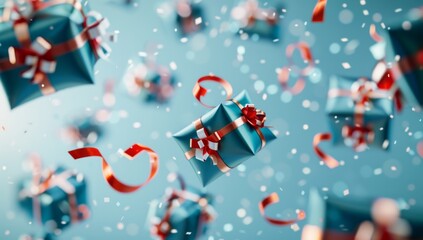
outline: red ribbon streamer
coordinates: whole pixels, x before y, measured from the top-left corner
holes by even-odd
[[[282,68],[278,75],[278,79],[284,91],[290,91],[294,96],[302,92],[305,86],[304,77],[308,76],[310,72],[314,66],[313,62],[313,58],[310,47],[305,42],[298,42],[300,43],[292,44],[288,45],[286,49],[286,57],[288,61],[288,65]],[[294,53],[298,49],[300,53],[303,60],[307,62],[307,66],[301,69],[297,68],[292,58]],[[288,83],[291,71],[294,71],[300,76],[292,87],[288,87]]]
[[[312,22],[323,22],[324,20],[325,10],[327,2],[327,0],[318,0],[318,1],[313,11],[312,16]]]
[[[122,182],[115,176],[110,166],[106,160],[98,149],[93,147],[88,147],[72,150],[68,153],[76,160],[83,158],[92,157],[100,157],[102,160],[102,169],[103,175],[107,183],[115,190],[122,193],[130,193],[138,190],[146,185],[154,178],[158,171],[159,165],[159,160],[158,156],[155,151],[148,147],[140,144],[135,144],[126,150],[123,155],[131,161],[135,156],[144,151],[148,153],[150,160],[150,172],[147,180],[140,184],[136,185],[129,185]]]
[[[200,85],[200,83],[209,81],[214,82],[219,84],[223,87],[226,92],[226,100],[229,100],[232,96],[233,90],[231,84],[225,80],[219,77],[211,75],[207,75],[209,76],[204,76],[198,79],[192,91],[195,98],[204,106],[208,108],[212,108],[216,106],[211,106],[203,103],[201,99],[203,97],[207,94],[208,91],[209,90]]]
[[[319,133],[314,136],[313,143],[313,148],[315,152],[319,157],[329,168],[333,168],[338,167],[339,163],[336,159],[329,155],[325,153],[320,149],[318,145],[323,141],[327,141],[331,140],[332,136],[330,133]]]
[[[278,194],[275,192],[273,193],[272,193],[261,201],[260,203],[259,201],[259,210],[262,216],[263,216],[265,220],[274,225],[277,225],[281,226],[293,224],[305,218],[305,212],[301,210],[297,215],[297,219],[289,220],[283,220],[267,217],[265,214],[265,210],[268,206],[279,202],[279,198]]]

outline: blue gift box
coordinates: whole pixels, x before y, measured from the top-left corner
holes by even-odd
[[[204,215],[203,211],[207,211],[207,213],[213,217],[215,213],[213,207],[213,196],[202,190],[200,190],[190,187],[183,191],[173,190],[182,196],[187,193],[188,198],[178,197],[174,199],[167,196],[164,202],[157,200],[150,202],[150,212],[147,220],[154,224],[153,229],[153,235],[154,233],[154,227],[158,225],[165,217],[169,207],[171,207],[170,216],[167,222],[167,233],[164,239],[169,240],[180,240],[178,239],[192,240],[197,239],[206,233],[208,228],[208,222],[200,218]],[[190,199],[189,195],[193,195],[197,198],[202,199],[198,201],[192,201],[195,199]],[[200,205],[200,201],[202,201],[201,204],[206,203],[206,206]]]
[[[174,88],[176,84],[176,80],[175,76],[163,68],[156,69],[148,66],[144,64],[138,64],[132,69],[130,69],[124,78],[126,87],[130,95],[139,96],[145,101],[148,102],[154,102],[165,103],[173,96]]]
[[[64,137],[72,142],[72,144],[80,145],[84,146],[94,144],[102,137],[104,133],[104,129],[97,123],[95,117],[90,116],[78,119],[77,119],[65,129],[64,133]]]
[[[329,195],[327,199],[323,199],[318,190],[312,189],[309,196],[309,210],[307,214],[308,221],[308,225],[318,227],[321,231],[322,237],[318,239],[331,240],[353,240],[361,224],[367,221],[369,222],[373,222],[372,211],[372,206],[375,200],[369,199],[356,199],[348,197],[340,197]],[[420,213],[416,211],[402,210],[400,215],[401,223],[405,224],[407,229],[409,232],[409,239],[423,239],[423,220]]]
[[[74,216],[74,221],[79,221],[87,217],[87,184],[83,176],[72,171],[67,170],[63,167],[59,167],[53,172],[53,176],[51,179],[50,187],[39,193],[30,192],[36,187],[41,187],[41,185],[34,185],[32,179],[23,180],[19,185],[19,205],[34,221],[42,223],[49,230],[62,229],[72,224],[72,216]],[[58,181],[66,181],[67,188],[71,187],[74,192],[72,195],[66,190],[59,184],[54,183]],[[73,208],[70,199],[71,199],[76,202]],[[39,212],[39,217],[34,216],[35,212]],[[41,180],[41,182],[45,181],[46,175]],[[34,210],[34,206],[38,206],[40,207]]]
[[[204,17],[203,8],[197,3],[184,3],[182,0],[182,3],[176,3],[179,4],[187,4],[190,8],[190,14],[187,16],[182,15],[184,14],[177,11],[176,18],[176,23],[180,33],[183,35],[187,35],[193,33],[201,31],[205,28],[205,21]],[[195,22],[197,18],[201,18],[201,22],[197,24]]]
[[[242,107],[252,103],[246,91],[244,91],[232,100],[227,101],[219,105],[196,121],[174,135],[174,137],[192,166],[204,186],[221,176],[230,169],[234,168],[240,164],[258,153],[264,145],[263,143],[268,143],[277,138],[273,132],[267,127],[256,128],[247,123],[241,125],[222,137],[218,142],[216,158],[219,158],[223,161],[217,161],[217,165],[214,164],[215,159],[208,158],[199,160],[196,156],[189,156],[194,150],[191,146],[192,140],[198,139],[199,130],[202,130],[200,126],[212,135],[216,135],[216,132],[228,125],[235,122],[239,119],[244,117],[241,108]]]
[[[362,79],[343,77],[333,77],[330,79],[329,94],[326,109],[329,119],[330,128],[332,135],[333,143],[338,144],[345,141],[343,134],[344,127],[358,127],[356,123],[357,100],[354,96],[354,87],[362,80],[364,80],[364,85],[368,83],[375,87],[375,91],[380,91],[381,95],[386,95],[386,97],[371,97],[366,103],[362,114],[363,118],[362,127],[367,128],[374,133],[373,141],[366,143],[370,146],[377,146],[385,148],[389,146],[386,141],[389,139],[389,133],[391,122],[390,116],[393,112],[393,102],[388,91],[378,89],[375,83],[373,82]],[[338,91],[351,93],[337,96],[331,96],[331,91]],[[358,99],[359,98],[364,96],[357,95]]]
[[[233,17],[236,21],[237,33],[240,34],[246,34],[251,37],[255,35],[261,38],[267,39],[271,40],[278,39],[280,34],[279,15],[277,11],[273,9],[260,9],[256,6],[257,8],[255,13],[248,12],[252,10],[248,8],[248,4],[259,4],[254,1],[248,0],[241,3],[235,7],[232,13]],[[240,20],[238,15],[237,15],[239,11],[245,12],[246,16],[243,16]],[[248,2],[251,1],[252,3]]]
[[[394,76],[399,88],[408,102],[415,107],[423,107],[423,17],[410,22],[411,24],[410,29],[405,29],[400,25],[390,27],[390,29],[386,31],[383,38],[386,42],[386,56],[388,61],[392,63],[392,65],[399,65],[399,71],[394,71]],[[398,55],[399,59],[395,59]]]
[[[82,13],[75,7],[70,2],[59,4],[54,4],[50,6],[34,12],[27,23],[29,34],[29,40],[33,43],[29,46],[23,46],[16,36],[21,34],[15,33],[14,22],[10,21],[0,22],[0,62],[5,63],[11,60],[10,46],[22,51],[33,51],[33,47],[34,43],[41,40],[51,45],[51,50],[54,51],[56,45],[65,43],[74,38],[84,30],[83,22],[84,20]],[[94,72],[93,67],[96,61],[96,56],[87,40],[82,46],[72,51],[62,51],[63,53],[49,60],[55,61],[55,63],[50,63],[51,71],[44,71],[51,86],[57,91],[71,87],[86,84],[92,84],[94,81]],[[45,85],[34,83],[32,77],[25,77],[21,74],[30,69],[32,65],[26,65],[30,58],[16,56],[23,63],[8,68],[4,67],[0,63],[0,77],[10,104],[12,109],[22,104],[52,92],[45,93],[41,92]],[[89,9],[87,4],[82,4],[82,12],[87,13]],[[6,10],[4,8],[0,10],[0,15]]]

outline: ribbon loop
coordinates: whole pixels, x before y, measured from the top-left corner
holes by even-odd
[[[352,98],[356,103],[361,104],[368,104],[372,101],[370,101],[373,96],[372,94],[376,91],[378,87],[374,81],[368,81],[367,79],[361,78],[354,82],[351,86],[351,93]]]
[[[117,32],[109,33],[108,28],[110,27],[110,23],[107,18],[103,18],[101,14],[95,11],[92,11],[87,14],[86,22],[91,18],[95,20],[91,25],[85,24],[89,26],[87,26],[90,43],[97,57],[104,59],[108,58],[111,52],[111,48],[107,42],[113,42],[117,41]]]
[[[286,57],[288,61],[288,65],[284,67],[279,71],[278,75],[278,79],[284,91],[290,91],[294,96],[302,92],[305,86],[304,78],[308,76],[314,67],[314,62],[310,47],[305,42],[298,42],[300,43],[292,44],[288,45],[286,49]],[[307,65],[303,68],[298,68],[294,62],[293,57],[295,50],[299,50],[301,57]],[[288,86],[289,79],[292,72],[298,75],[298,79],[297,79],[292,87]]]
[[[231,84],[225,80],[217,76],[209,75],[208,76],[204,76],[198,79],[195,85],[194,84],[193,93],[194,97],[204,106],[208,108],[212,108],[216,106],[211,106],[203,103],[201,99],[203,97],[207,94],[208,90],[208,89],[201,86],[201,83],[209,81],[217,83],[223,87],[226,92],[226,100],[229,100],[232,96],[233,90]]]
[[[28,66],[29,68],[23,71],[20,75],[24,78],[31,79],[31,83],[39,85],[41,89],[43,94],[47,95],[55,91],[54,87],[50,83],[47,74],[55,73],[56,66],[56,62],[50,54],[50,50],[52,50],[52,45],[42,37],[38,37],[30,46],[29,48],[19,48],[9,47],[9,62],[12,64],[16,64],[20,59],[24,65]]]
[[[215,155],[217,153],[218,149],[218,142],[214,141],[213,136],[213,135],[210,136],[205,129],[206,128],[201,128],[196,131],[197,133],[198,139],[190,139],[190,147],[194,149],[195,149],[195,156],[197,160],[204,162],[211,156]],[[212,157],[213,165],[217,164]]]
[[[254,104],[246,104],[241,110],[242,114],[244,115],[247,120],[248,123],[255,128],[257,127],[260,128],[264,127],[264,125],[266,118],[266,113],[261,110],[255,108]]]
[[[261,201],[259,203],[259,209],[260,213],[264,218],[266,221],[274,225],[282,226],[286,225],[290,225],[295,223],[301,220],[305,219],[305,212],[301,210],[297,210],[297,217],[296,219],[288,220],[282,220],[268,217],[265,213],[265,209],[269,206],[271,205],[279,202],[279,198],[278,194],[276,192],[272,193]]]
[[[355,126],[354,127],[350,126],[344,126],[342,129],[342,135],[344,139],[345,144],[348,146],[353,147],[355,151],[360,152],[364,151],[367,148],[368,144],[372,143],[374,140],[374,133],[372,129],[367,127]]]
[[[335,168],[339,166],[339,162],[336,159],[322,151],[319,146],[320,143],[324,141],[329,141],[332,139],[332,135],[329,133],[319,133],[314,136],[313,143],[313,148],[315,152],[322,161],[330,168]]]
[[[327,4],[327,0],[318,0],[312,14],[312,22],[322,22],[324,21],[326,5]]]
[[[102,160],[102,169],[103,175],[107,183],[115,190],[122,193],[130,193],[138,190],[148,184],[156,175],[158,171],[159,165],[159,160],[158,156],[155,151],[148,147],[140,144],[135,144],[123,152],[122,151],[122,155],[131,160],[140,153],[145,151],[149,155],[150,165],[150,172],[148,177],[143,183],[136,185],[129,185],[122,182],[115,176],[111,168],[111,167],[101,153],[97,148],[89,147],[82,148],[69,151],[69,154],[76,160],[83,158],[92,157],[100,157]]]

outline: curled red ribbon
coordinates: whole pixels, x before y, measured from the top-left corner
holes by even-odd
[[[226,92],[226,100],[229,100],[232,96],[233,90],[231,84],[225,80],[217,76],[209,75],[208,76],[204,76],[198,79],[192,91],[195,98],[204,106],[208,108],[212,108],[216,106],[211,106],[203,103],[201,99],[203,97],[207,94],[208,91],[209,90],[200,85],[200,83],[209,81],[214,82],[219,84],[223,87]]]
[[[129,185],[122,182],[115,176],[110,166],[106,160],[98,149],[93,147],[88,147],[72,150],[68,153],[76,160],[83,158],[90,157],[100,157],[102,160],[102,169],[103,175],[107,183],[115,190],[122,193],[130,193],[138,190],[146,185],[154,178],[158,171],[159,165],[159,160],[158,156],[155,151],[148,147],[140,144],[135,144],[131,147],[124,151],[123,155],[131,161],[135,156],[144,151],[149,155],[150,163],[150,172],[147,180],[140,184],[136,185]]]
[[[260,213],[264,218],[265,220],[274,225],[278,225],[281,226],[293,224],[305,218],[305,212],[301,210],[297,214],[297,219],[287,220],[283,220],[267,217],[265,214],[265,210],[268,206],[279,202],[279,198],[278,194],[276,192],[272,193],[268,196],[264,198],[260,203],[259,201],[259,209]]]
[[[312,22],[323,22],[324,20],[325,10],[327,2],[327,0],[318,0],[318,1],[313,11],[312,16]]]
[[[324,163],[330,168],[334,168],[339,166],[339,162],[336,159],[329,155],[325,153],[320,149],[318,145],[323,141],[327,141],[331,140],[332,136],[330,133],[319,133],[314,136],[313,143],[313,148],[315,152]]]
[[[278,79],[284,91],[288,91],[295,95],[296,95],[303,91],[305,84],[304,77],[309,76],[310,72],[314,67],[313,58],[310,47],[305,42],[298,42],[300,43],[292,44],[288,45],[286,49],[286,57],[288,61],[288,66],[283,67],[278,74]],[[298,49],[300,53],[303,60],[307,62],[307,66],[301,69],[297,68],[292,58],[294,53]],[[296,71],[294,72],[300,76],[292,87],[288,87],[288,83],[291,71]]]

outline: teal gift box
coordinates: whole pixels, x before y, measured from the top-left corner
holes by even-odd
[[[94,84],[94,65],[98,56],[97,49],[106,45],[95,42],[103,33],[108,21],[100,20],[101,16],[92,13],[87,4],[81,3],[77,0],[51,0],[36,2],[31,6],[30,1],[24,1],[27,5],[23,9],[32,8],[32,13],[12,12],[11,17],[8,21],[0,21],[0,78],[12,109],[36,98],[64,89],[85,84]],[[12,9],[10,3],[0,10],[0,14],[7,15]],[[95,22],[101,23],[92,25]]]
[[[408,30],[403,28],[402,25],[390,27],[383,36],[386,43],[386,55],[387,59],[394,67],[392,68],[398,71],[393,71],[396,82],[404,97],[409,103],[415,107],[423,107],[423,19],[421,16],[413,21],[409,21],[411,25]]]
[[[63,229],[70,225],[85,219],[89,214],[87,198],[87,184],[83,175],[66,169],[62,167],[59,167],[51,172],[46,172],[41,176],[39,183],[34,183],[34,179],[26,179],[20,182],[19,187],[18,198],[19,206],[36,222],[43,224],[47,230],[51,231],[55,229]],[[37,192],[34,193],[34,188]]]
[[[276,10],[271,8],[265,9],[261,9],[258,2],[254,0],[247,0],[239,4],[233,9],[231,14],[233,19],[235,20],[235,24],[238,34],[246,34],[251,37],[255,36],[266,39],[272,40],[279,39],[280,30],[279,21],[279,14]]]
[[[208,227],[210,223],[215,217],[216,214],[212,206],[213,204],[213,196],[204,191],[189,187],[184,190],[171,190],[171,193],[166,195],[165,201],[155,200],[150,203],[150,207],[148,217],[149,224],[154,224],[151,228],[152,235],[156,236],[163,240],[178,240],[182,239],[187,240],[191,240],[198,239],[207,232]]]
[[[264,126],[265,113],[255,108],[252,104],[247,92],[243,91],[238,96],[219,105],[209,112],[179,132],[174,135],[174,137],[192,166],[204,186],[216,179],[258,153],[266,144],[277,138],[269,128]]]
[[[332,136],[332,140],[334,144],[345,143],[350,146],[354,145],[357,151],[361,151],[360,147],[374,146],[378,146],[386,149],[389,145],[388,143],[391,121],[391,116],[393,112],[393,106],[392,95],[390,91],[379,89],[375,82],[362,78],[352,78],[335,76],[330,79],[329,93],[326,107],[326,111],[329,117],[329,123]]]
[[[201,31],[206,28],[203,8],[197,3],[191,3],[188,1],[179,1],[177,4],[176,24],[180,31],[179,31],[182,35],[186,35]]]
[[[124,78],[124,83],[129,94],[133,96],[139,96],[143,101],[153,103],[164,103],[170,100],[174,93],[174,89],[176,84],[176,80],[175,76],[170,73],[166,68],[162,67],[150,66],[146,64],[140,63],[128,70]]]
[[[307,213],[308,222],[303,231],[303,239],[307,239],[305,235],[315,235],[313,239],[336,240],[354,240],[359,230],[363,223],[370,223],[379,226],[375,222],[375,205],[376,199],[362,199],[354,198],[349,196],[345,197],[339,197],[332,195],[323,198],[317,189],[311,189],[309,197],[309,210]],[[402,236],[407,238],[385,238],[388,239],[423,239],[423,220],[421,217],[422,212],[399,209],[400,204],[396,203],[397,207],[400,211],[398,219],[393,221],[388,227],[391,237],[397,237]],[[389,211],[386,207],[382,209],[378,209],[379,212]],[[388,200],[394,202],[395,205],[395,200]],[[377,227],[373,229],[378,230]],[[314,230],[316,227],[318,230]]]

